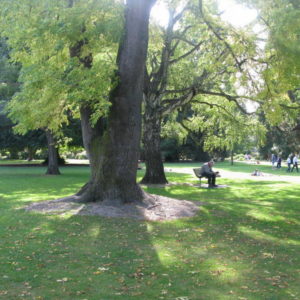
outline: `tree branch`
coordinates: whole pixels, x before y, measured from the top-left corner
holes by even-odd
[[[238,102],[237,100],[242,98],[250,100],[253,100],[248,97],[242,96],[235,96],[227,94],[222,91],[218,92],[203,90],[199,90],[199,94],[211,95],[223,97],[230,101],[235,102],[236,105],[241,112],[248,115],[253,115],[255,112],[250,113],[245,110]]]
[[[182,89],[172,90],[167,90],[166,89],[165,94],[174,94],[183,93],[189,91],[193,88],[194,85],[192,85],[190,86]]]
[[[169,65],[176,63],[181,60],[193,53],[195,51],[199,49],[200,47],[204,42],[205,41],[202,41],[200,42],[191,49],[184,54],[175,59],[174,59],[169,62],[171,64]]]
[[[201,138],[199,142],[199,137],[196,136],[194,131],[187,127],[183,122],[183,120],[179,120],[181,121],[178,121],[181,126],[189,133],[191,138],[194,142],[199,148],[202,148],[203,144],[203,139],[204,141],[203,137],[206,135],[202,132],[201,132],[202,134],[202,140]]]
[[[171,99],[165,99],[163,102],[164,106],[160,109],[162,116],[166,115],[172,112],[176,109],[188,103],[192,100],[195,95],[195,89],[191,88],[189,91],[180,97]]]
[[[245,62],[239,62],[239,61],[235,54],[230,45],[217,31],[213,26],[207,19],[204,14],[202,10],[201,9],[202,16],[205,23],[208,27],[219,40],[223,42],[225,46],[229,51],[234,60],[235,61],[238,68],[242,73],[242,70],[241,65]]]
[[[186,39],[185,37],[181,36],[175,36],[173,37],[174,41],[176,38],[177,40],[182,41],[194,47],[195,47],[198,45],[194,43],[193,42]]]
[[[177,40],[173,47],[171,49],[171,53],[174,53],[180,41],[181,40],[177,38]],[[190,25],[186,27],[185,27],[183,31],[181,32],[181,36],[184,36],[187,31],[191,28],[193,27]],[[174,41],[176,39],[174,35],[173,38]]]
[[[204,104],[210,106],[212,109],[212,107],[216,107],[222,110],[231,117],[233,121],[241,125],[248,125],[245,123],[239,122],[234,115],[230,112],[224,107],[220,105],[215,103],[211,103],[204,101],[200,100],[202,101],[197,101],[197,103]]]

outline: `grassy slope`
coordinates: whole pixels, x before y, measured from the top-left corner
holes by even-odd
[[[277,182],[260,181],[232,180],[222,178],[222,182],[231,185],[228,189],[207,190],[185,185],[170,186],[163,188],[145,188],[148,192],[160,194],[180,199],[187,199],[206,203],[197,217],[169,222],[141,222],[124,219],[114,219],[97,217],[44,215],[25,212],[19,208],[29,202],[53,199],[74,193],[88,178],[88,167],[62,168],[62,176],[44,176],[44,168],[10,168],[0,167],[0,270],[0,299],[81,299],[96,300],[135,299],[139,300],[176,299],[196,300],[241,299],[300,299],[300,270],[299,255],[300,241],[299,236],[300,186],[283,181]],[[168,180],[175,182],[198,182],[194,177],[186,174],[168,173]]]

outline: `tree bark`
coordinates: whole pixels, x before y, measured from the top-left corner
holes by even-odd
[[[101,149],[100,151],[101,143],[101,138],[103,137],[104,129],[104,121],[102,117],[97,121],[95,125],[91,124],[91,118],[93,111],[91,107],[87,104],[85,105],[81,105],[80,110],[80,114],[82,134],[83,142],[90,164],[90,178],[89,182],[85,184],[77,194],[78,196],[82,195],[94,184],[96,184],[97,173],[101,166],[100,165]],[[85,195],[85,201],[97,201],[92,196]]]
[[[58,165],[58,153],[57,149],[55,145],[55,140],[53,135],[50,130],[46,130],[46,135],[48,147],[48,165],[46,173],[48,175],[60,175],[60,173]]]
[[[27,148],[28,158],[27,156],[27,161],[32,161],[34,158],[34,156],[37,150],[35,149],[37,148],[31,147],[30,146]]]
[[[160,136],[161,132],[161,116],[158,109],[155,108],[151,109],[151,106],[146,104],[145,107],[144,120],[143,139],[145,159],[146,168],[146,172],[141,182],[141,183],[146,184],[164,184],[168,183],[165,175],[160,146],[161,138]]]
[[[83,125],[84,139],[87,151],[90,159],[91,169],[91,178],[89,182],[86,186],[80,193],[82,201],[101,201],[111,204],[117,204],[135,202],[141,202],[147,196],[136,182],[137,165],[139,154],[139,146],[141,134],[141,103],[143,95],[143,79],[148,43],[148,26],[150,10],[154,1],[148,0],[127,0],[127,4],[124,34],[122,42],[120,43],[117,62],[118,68],[116,76],[117,85],[111,92],[110,96],[111,106],[109,112],[107,121],[108,127],[102,136],[102,128],[92,128],[85,120]],[[83,108],[81,114],[85,115],[86,121],[89,114],[88,110]]]
[[[164,171],[163,163],[161,155],[160,143],[161,121],[164,114],[162,107],[162,99],[166,90],[168,82],[168,76],[169,68],[172,63],[172,57],[176,48],[172,44],[174,33],[174,27],[176,23],[181,17],[182,12],[175,16],[174,13],[170,12],[168,24],[164,37],[164,45],[161,52],[160,63],[157,69],[152,68],[150,76],[146,70],[144,83],[145,105],[143,136],[143,140],[145,155],[146,172],[144,177],[141,182],[147,184],[164,184],[168,183]],[[177,108],[172,106],[170,113]],[[156,65],[153,62],[152,65]],[[169,113],[169,111],[164,113]]]

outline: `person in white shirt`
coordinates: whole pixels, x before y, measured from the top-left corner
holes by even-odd
[[[293,160],[293,166],[291,170],[292,173],[294,169],[295,167],[298,173],[299,172],[298,167],[298,156],[299,155],[295,154]]]
[[[290,155],[287,159],[287,165],[288,167],[287,172],[291,172],[291,166],[292,162],[291,157]]]

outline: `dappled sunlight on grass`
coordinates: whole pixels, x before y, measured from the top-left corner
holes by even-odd
[[[158,254],[158,258],[161,264],[165,266],[172,265],[177,262],[178,259],[176,255],[172,255],[172,249],[170,248],[155,247],[155,251],[156,250]]]
[[[286,219],[284,216],[278,215],[273,215],[270,210],[266,211],[256,210],[258,209],[251,209],[247,214],[247,216],[250,216],[256,219],[264,221],[278,222],[279,221],[286,221]]]
[[[279,238],[277,238],[272,235],[250,228],[242,226],[239,226],[238,228],[240,232],[244,233],[245,234],[254,239],[260,240],[262,241],[266,241],[278,244],[285,245],[293,245],[300,246],[300,241],[293,240],[291,239],[287,239],[283,237]]]
[[[34,169],[25,168],[3,169],[0,182],[0,207],[2,211],[0,219],[0,265],[1,269],[0,286],[5,300],[21,299],[24,291],[32,294],[26,296],[31,299],[103,299],[107,300],[124,299],[149,300],[159,299],[172,300],[184,297],[189,300],[284,299],[300,299],[299,277],[300,263],[299,258],[300,242],[299,237],[300,187],[281,181],[257,181],[220,178],[221,184],[228,184],[229,188],[208,190],[194,185],[199,183],[192,175],[168,173],[168,181],[179,184],[160,187],[144,187],[147,192],[158,194],[179,199],[197,201],[203,204],[195,217],[163,222],[146,222],[127,219],[120,219],[66,214],[58,215],[42,214],[14,209],[30,202],[48,200],[70,195],[77,191],[88,179],[88,168],[76,167],[62,170],[63,176],[44,176],[42,168]],[[143,170],[138,173],[141,179]]]
[[[99,227],[91,227],[87,230],[87,234],[91,237],[97,238],[100,234],[100,230],[101,231]]]
[[[273,202],[269,201],[253,200],[253,202],[256,206],[257,205],[265,207],[271,207],[275,204]]]
[[[61,168],[63,173],[62,175],[56,176],[48,176],[44,175],[44,168],[18,168],[14,167],[12,168],[2,167],[0,171],[1,179],[0,197],[8,201],[6,207],[9,207],[11,204],[18,208],[28,202],[34,202],[46,200],[51,200],[74,194],[76,193],[88,178],[88,168],[84,167],[65,168]]]
[[[208,260],[207,262],[203,264],[203,267],[208,269],[210,274],[215,277],[218,281],[228,283],[233,283],[238,281],[241,280],[241,275],[238,271],[238,270],[232,267],[232,263],[230,262],[226,262],[219,260],[213,260],[215,261]],[[244,266],[245,268],[248,266]]]

